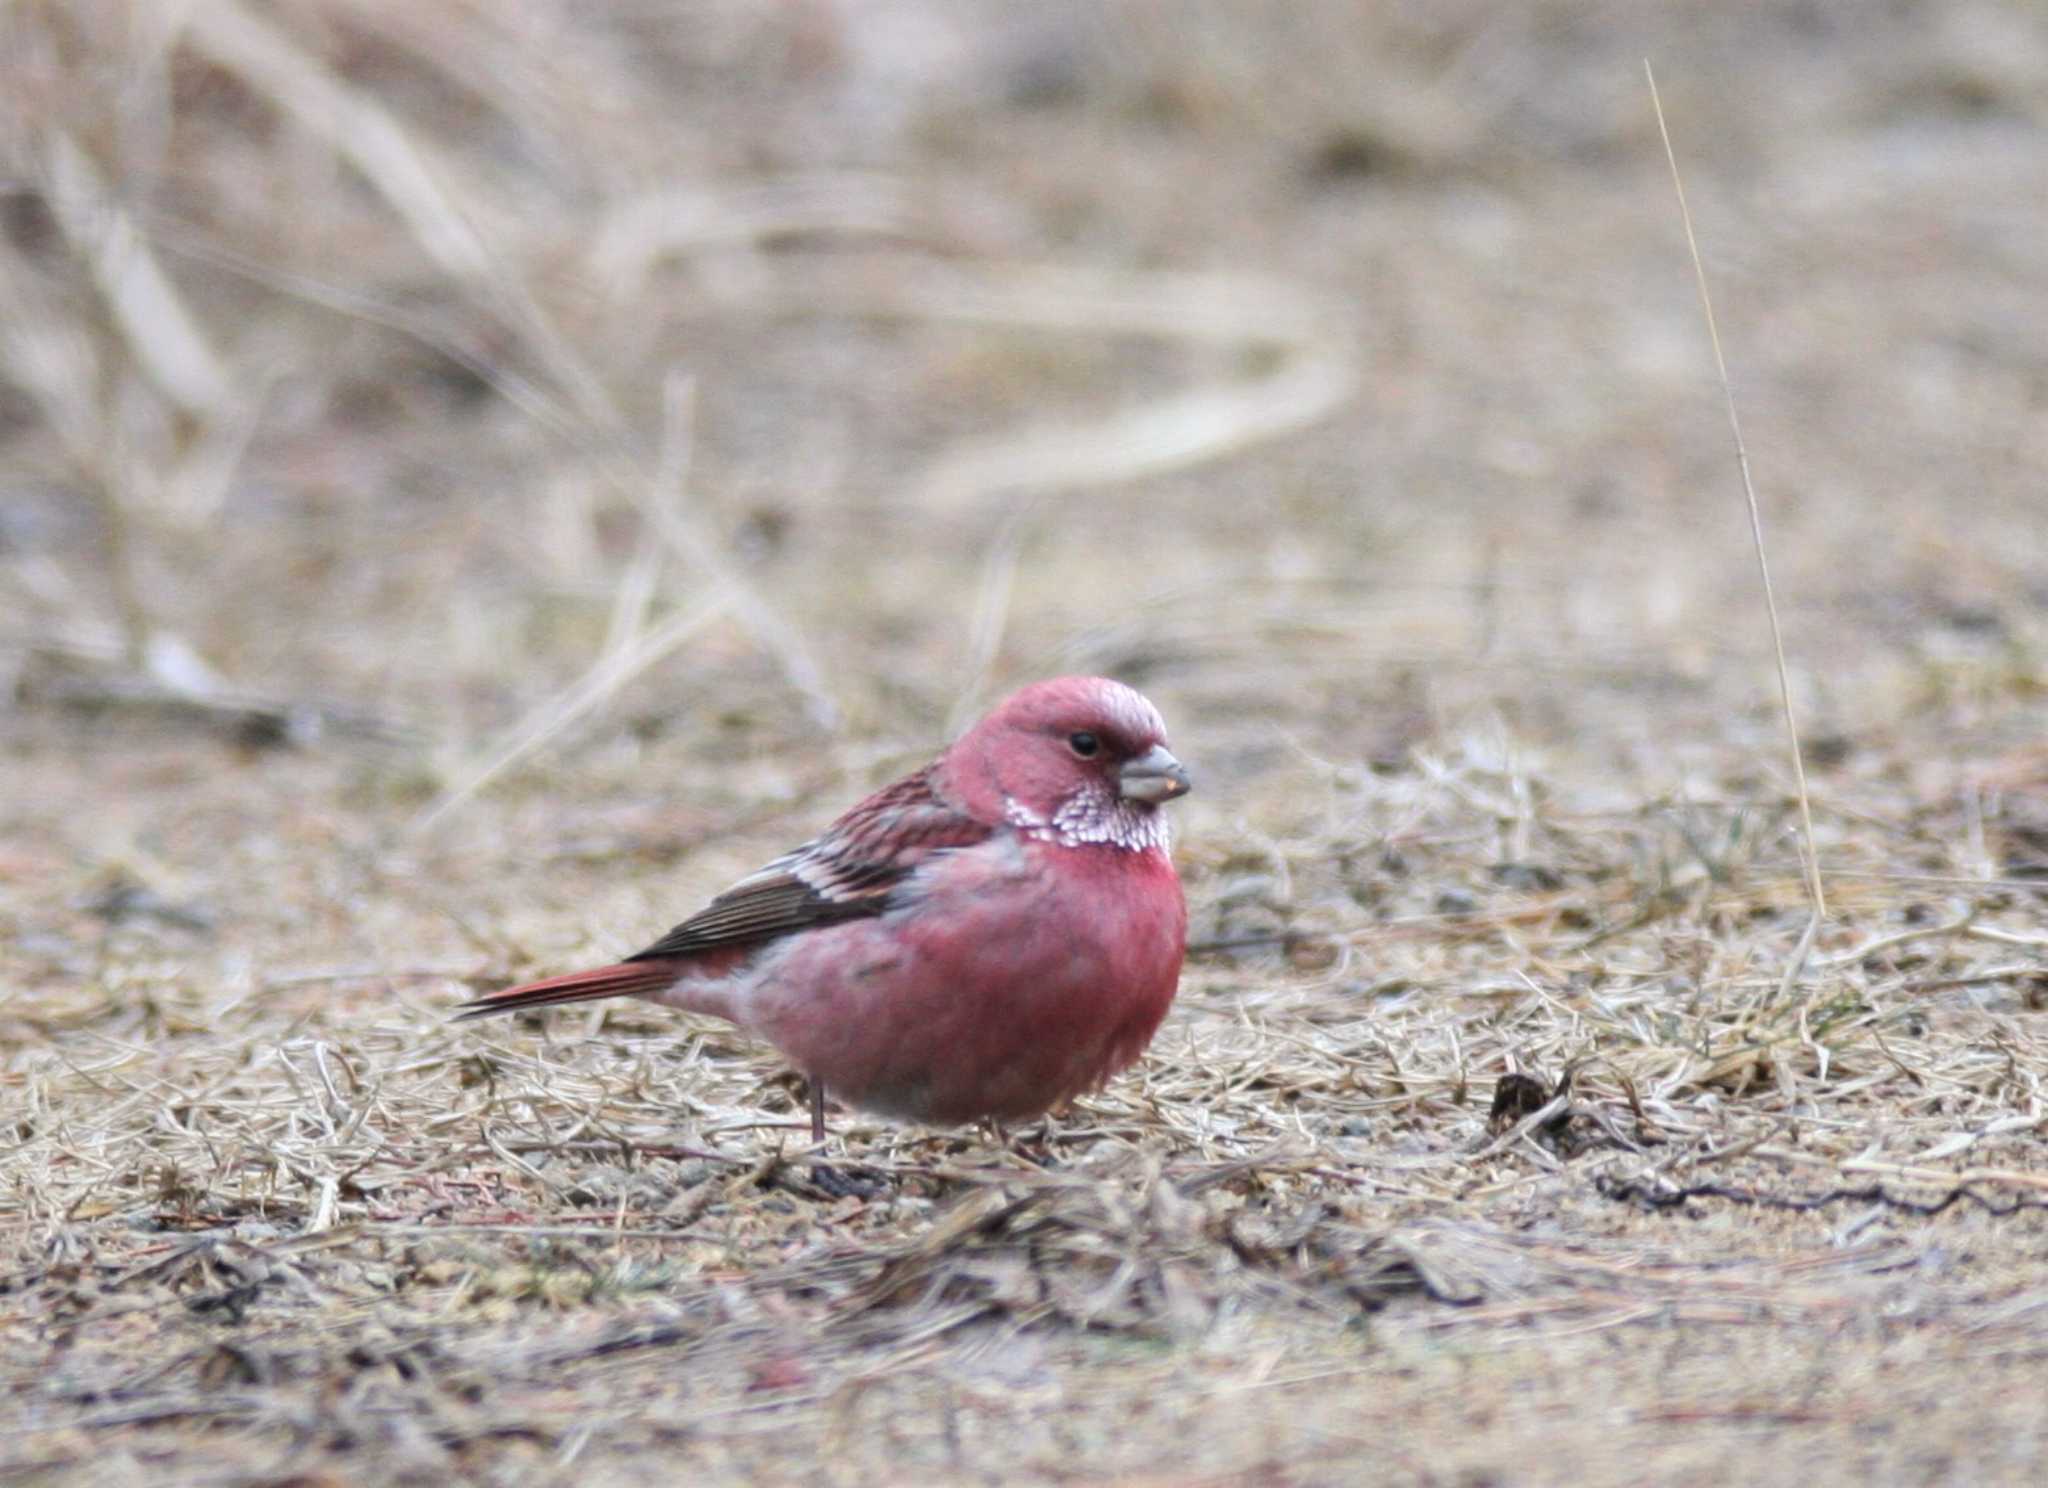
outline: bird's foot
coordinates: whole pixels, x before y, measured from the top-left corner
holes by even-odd
[[[989,1118],[985,1122],[994,1145],[1033,1168],[1048,1169],[1060,1166],[1050,1143],[1055,1128],[1049,1117],[1031,1129],[1012,1132],[998,1119]]]

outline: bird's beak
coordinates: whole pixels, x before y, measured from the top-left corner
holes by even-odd
[[[1156,804],[1187,794],[1192,788],[1190,776],[1179,760],[1163,746],[1155,746],[1143,755],[1125,762],[1118,771],[1118,792],[1123,798]]]

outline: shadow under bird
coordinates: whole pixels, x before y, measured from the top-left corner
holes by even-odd
[[[817,837],[742,879],[646,949],[619,963],[515,986],[463,1005],[461,1019],[628,994],[729,1021],[778,1048],[809,1081],[813,1138],[823,1139],[825,1094],[884,1115],[934,1124],[1026,1120],[1096,1087],[1141,1057],[1175,996],[1185,948],[1186,910],[1161,806],[1191,789],[1155,707],[1131,687],[1100,677],[1063,677],[1028,686],[1003,701],[924,769],[862,800]]]

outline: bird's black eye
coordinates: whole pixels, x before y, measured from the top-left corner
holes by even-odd
[[[1074,753],[1081,758],[1092,758],[1099,752],[1100,742],[1094,733],[1086,731],[1079,731],[1069,735],[1067,742]]]

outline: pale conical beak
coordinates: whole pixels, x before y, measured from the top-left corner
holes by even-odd
[[[1123,798],[1156,804],[1187,794],[1193,787],[1187,769],[1161,744],[1154,747],[1145,754],[1124,763],[1118,771],[1118,791]]]

